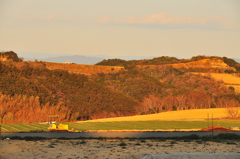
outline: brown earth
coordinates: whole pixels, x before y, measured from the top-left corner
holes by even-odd
[[[140,140],[136,139],[94,139],[88,139],[80,140],[82,139],[71,140],[51,139],[49,140],[30,141],[20,140],[8,140],[0,141],[0,158],[2,159],[17,158],[21,159],[30,158],[44,158],[53,159],[57,158],[61,159],[70,158],[79,158],[100,159],[104,159],[108,158],[115,159],[121,158],[122,159],[138,159],[145,155],[164,154],[187,153],[240,153],[240,141],[223,141],[219,142],[201,141],[202,140],[194,141],[190,141],[184,140],[179,141],[173,140],[169,140],[163,141],[155,139]]]

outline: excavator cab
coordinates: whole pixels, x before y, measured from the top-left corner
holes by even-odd
[[[68,125],[60,123],[59,120],[59,115],[51,115],[49,116],[48,117],[48,130],[54,132],[52,131],[61,132],[73,132],[74,130],[75,129],[70,130],[68,129]]]

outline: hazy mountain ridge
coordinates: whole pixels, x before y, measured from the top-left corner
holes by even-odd
[[[239,63],[240,63],[240,58],[233,58],[233,60],[234,60]]]
[[[72,56],[67,56],[53,57],[41,59],[42,61],[51,62],[61,63],[68,62],[79,64],[83,64],[92,65],[104,59],[96,57],[90,57],[78,55],[74,55]]]
[[[119,56],[101,55],[95,55],[91,56],[87,55],[78,55],[60,54],[42,53],[28,52],[24,52],[20,51],[16,53],[21,57],[24,58],[25,61],[32,61],[36,60],[40,61],[53,62],[59,63],[70,62],[78,64],[95,64],[105,59],[116,59],[131,60],[150,59],[155,57],[153,56]]]
[[[36,60],[40,61],[53,62],[62,63],[68,61],[63,58],[60,57],[65,57],[70,58],[68,62],[72,62],[78,64],[95,64],[105,59],[114,59],[131,60],[145,60],[143,59],[149,60],[154,58],[158,58],[155,56],[130,56],[132,55],[127,56],[123,56],[97,55],[91,55],[93,56],[85,55],[80,55],[58,54],[46,53],[28,52],[19,51],[17,52],[18,56],[24,58],[25,61],[29,61],[28,60],[32,61]],[[80,58],[83,57],[83,59],[86,58],[86,61],[80,59],[80,61],[75,60],[73,58],[75,56],[80,56],[76,58]],[[231,58],[233,59],[239,63],[240,63],[240,58]],[[184,59],[182,58],[178,58],[177,56],[177,59]],[[90,59],[93,58],[93,60]],[[160,54],[159,56],[161,56]],[[74,60],[70,60],[72,59]],[[57,60],[58,59],[60,60]]]

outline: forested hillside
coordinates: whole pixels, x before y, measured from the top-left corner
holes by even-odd
[[[8,120],[3,121],[10,123],[19,121],[18,117],[20,112],[23,109],[31,107],[34,111],[36,109],[36,105],[42,108],[46,107],[55,107],[60,104],[63,110],[62,106],[66,107],[68,111],[65,113],[65,121],[83,120],[95,118],[99,118],[130,115],[135,113],[133,107],[139,105],[139,103],[131,98],[121,93],[112,91],[108,88],[93,82],[83,75],[71,73],[61,70],[54,70],[52,71],[45,68],[44,65],[39,64],[35,66],[28,63],[21,63],[21,68],[19,70],[16,66],[20,65],[19,63],[6,63],[0,63],[0,91],[2,95],[0,103],[1,108],[0,111],[0,116],[2,121],[7,116]],[[23,102],[21,98],[26,97],[28,101],[31,98],[38,99],[34,106],[30,101],[26,106],[22,105],[17,108],[12,104],[19,105]],[[51,115],[51,112],[46,112],[45,118],[47,119],[47,115]],[[22,121],[31,122],[35,121],[25,119]],[[13,115],[9,115],[10,111]],[[10,116],[13,117],[10,121]],[[56,110],[57,113],[60,110]]]
[[[79,69],[77,74],[70,70],[65,70],[62,68],[51,70],[47,69],[46,63],[38,62],[21,62],[21,60],[12,60],[9,57],[8,60],[1,60],[0,67],[0,123],[23,123],[42,122],[46,121],[48,115],[59,114],[62,121],[70,121],[94,119],[110,117],[125,116],[140,114],[158,113],[165,111],[173,111],[189,109],[215,108],[218,107],[235,107],[240,106],[240,95],[234,89],[234,87],[226,87],[223,83],[215,81],[209,74],[204,76],[195,72],[218,72],[233,73],[237,78],[239,75],[238,70],[239,64],[233,60],[227,58],[198,56],[188,60],[166,57],[161,57],[150,60],[127,61],[116,59],[103,61],[98,64],[113,66],[124,66],[125,68],[116,72],[112,71],[109,73],[96,73],[89,76],[82,75]],[[200,61],[205,59],[209,65],[203,69]],[[12,58],[19,59],[17,56],[7,56]],[[217,63],[211,60],[216,59]],[[74,65],[74,69],[79,68]]]
[[[161,57],[155,58],[148,60],[129,60],[129,61],[118,59],[112,59],[104,60],[100,62],[99,62],[95,65],[114,66],[123,66],[126,68],[130,68],[134,67],[138,65],[142,66],[153,65],[158,65],[177,64],[194,62],[202,60],[207,59],[211,61],[221,60],[222,61],[227,65],[236,69],[236,71],[240,73],[240,64],[235,61],[235,60],[227,58],[227,57],[208,56],[195,56],[190,59],[178,59],[174,57],[163,56]],[[196,71],[196,66],[195,69],[189,70],[192,71]],[[201,67],[200,65],[198,69],[202,67],[202,65]],[[231,73],[235,71],[233,71],[228,72]],[[226,72],[230,71],[227,69],[226,69],[227,70]],[[207,71],[211,70],[209,69],[209,67]],[[201,65],[201,63],[197,63],[199,64]],[[203,65],[204,67],[204,64]]]

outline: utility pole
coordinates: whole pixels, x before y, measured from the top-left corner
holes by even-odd
[[[212,115],[212,137],[213,135],[213,113]]]
[[[209,112],[208,114],[208,137],[209,135]]]

